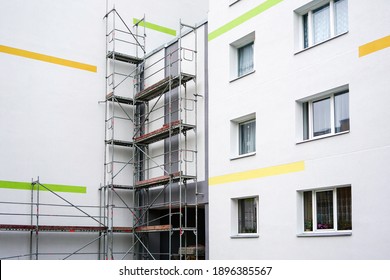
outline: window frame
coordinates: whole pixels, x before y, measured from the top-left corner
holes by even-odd
[[[309,130],[308,138],[303,140],[307,140],[311,138],[323,137],[325,135],[332,134],[336,133],[333,125],[334,121],[334,94],[329,96],[323,97],[319,99],[308,101],[308,109],[307,120],[302,120],[306,123]],[[317,119],[322,116],[315,113],[317,109],[316,108],[316,104],[319,104],[320,102],[324,102],[328,103],[326,113],[328,118],[327,123],[329,127],[326,128],[326,132],[322,132],[315,129]]]
[[[320,1],[313,1],[299,8],[294,11],[297,18],[298,18],[297,23],[296,30],[298,42],[296,45],[298,53],[324,43],[328,41],[338,37],[346,34],[349,32],[348,11],[348,0],[324,0]],[[313,16],[314,12],[318,11],[327,6],[329,6],[329,37],[323,40],[314,43],[314,23]],[[336,21],[335,3],[340,1],[346,1],[347,9],[347,26],[346,30],[338,33],[337,34]]]
[[[257,143],[256,144],[257,138],[257,122],[256,113],[253,113],[233,119],[230,122],[230,160],[234,160],[236,159],[248,157],[256,155]],[[243,124],[250,122],[254,122],[253,121],[255,122],[255,128],[254,143],[255,149],[253,152],[243,153],[245,154],[240,154],[240,125]]]
[[[240,79],[249,75],[255,72],[255,31],[253,31],[245,36],[231,43],[230,44],[230,82]],[[241,75],[239,75],[239,50],[248,45],[252,45],[253,50],[252,57],[253,65],[251,70]]]
[[[299,190],[298,194],[300,198],[300,204],[298,208],[300,208],[298,220],[298,232],[297,236],[321,236],[344,235],[352,235],[353,226],[352,228],[353,214],[352,189],[352,185],[339,185],[341,186],[336,186],[321,188]],[[333,228],[321,229],[317,228],[317,194],[325,191],[332,191],[333,211]],[[351,229],[344,230],[342,229],[338,229],[338,206],[337,191],[343,188],[350,188],[350,196],[351,222]],[[305,217],[305,201],[304,199],[305,193],[311,193],[311,213],[312,217],[311,230],[306,230]]]
[[[299,108],[300,115],[298,134],[298,139],[297,143],[301,143],[315,140],[344,134],[349,133],[351,129],[350,106],[350,93],[348,84],[313,96],[312,96],[297,101]],[[330,98],[330,117],[329,121],[330,127],[330,132],[315,136],[314,125],[314,113],[313,104],[320,101]],[[348,124],[347,129],[337,132],[335,120],[336,120],[335,112],[336,106],[335,101],[335,97],[345,94],[348,94]]]
[[[231,238],[258,238],[259,236],[259,196],[255,195],[253,196],[248,196],[233,198],[231,199],[232,203],[231,222]],[[247,232],[249,233],[240,232],[239,210],[240,206],[240,201],[243,201],[248,199],[254,199],[254,202],[256,206],[255,212],[256,218],[255,216],[256,222],[256,231],[254,232]]]
[[[249,74],[254,71],[254,41],[252,41],[242,46],[237,48],[237,77],[239,78]],[[241,73],[240,69],[241,55],[240,55],[242,50],[246,49],[244,48],[251,48],[252,50],[252,65],[251,69],[244,71]]]
[[[239,156],[243,156],[248,154],[255,153],[256,151],[256,119],[254,118],[251,119],[243,122],[238,123],[238,138],[239,136],[238,143],[239,145],[238,150],[238,154]],[[246,151],[247,149],[243,146],[242,131],[243,127],[247,124],[251,124],[254,123],[254,139],[249,139],[253,141],[254,150],[252,151],[241,152],[245,149]]]

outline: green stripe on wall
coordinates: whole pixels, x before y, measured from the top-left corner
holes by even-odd
[[[86,193],[86,187],[82,186],[71,186],[67,185],[51,184],[41,184],[52,191],[57,192],[79,193]],[[22,182],[4,181],[0,181],[0,188],[10,189],[25,190],[31,190],[31,182]],[[42,191],[49,191],[43,187],[40,187],[39,190]],[[34,190],[37,190],[37,185],[34,185]]]
[[[266,1],[252,9],[235,19],[231,21],[217,29],[208,34],[208,40],[210,41],[229,31],[234,28],[254,17],[260,14],[284,0],[266,0]]]
[[[150,29],[160,32],[168,34],[174,36],[176,36],[176,31],[172,29],[162,26],[154,24],[149,22],[141,21],[139,19],[133,18],[133,24],[134,24],[138,23],[140,27],[141,26]]]

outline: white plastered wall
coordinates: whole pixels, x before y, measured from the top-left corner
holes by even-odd
[[[210,177],[218,176],[304,160],[304,170],[300,172],[210,186],[210,258],[215,259],[389,259],[388,249],[390,227],[380,222],[383,214],[390,211],[388,202],[390,195],[388,184],[390,180],[388,171],[390,135],[387,122],[390,116],[387,107],[389,96],[387,92],[390,85],[387,73],[390,52],[388,48],[364,57],[358,58],[358,46],[389,35],[386,11],[390,6],[385,0],[373,5],[367,2],[349,1],[349,33],[297,54],[295,42],[294,10],[310,1],[283,1],[275,6],[209,42],[210,106],[209,119],[211,128],[209,142]],[[346,185],[352,185],[352,235],[327,237],[296,237],[302,231],[297,227],[301,214],[298,205],[298,191],[305,189]],[[297,143],[298,116],[297,100],[344,85],[349,85],[351,129],[349,133],[306,143]],[[259,238],[231,238],[232,221],[230,216],[231,198],[259,196]],[[235,119],[256,112],[256,155],[234,160],[230,160],[230,122]],[[255,73],[230,83],[229,54],[229,45],[252,31],[256,32],[255,49]],[[209,21],[210,32],[260,4],[256,1],[240,1],[230,7],[223,1],[213,1],[210,6]]]
[[[46,0],[26,1],[3,1],[2,8],[3,15],[0,20],[0,44],[6,46],[96,66],[97,71],[93,72],[0,52],[0,71],[2,76],[0,86],[0,119],[1,137],[0,156],[2,160],[0,171],[0,181],[28,182],[39,177],[41,183],[86,187],[86,193],[59,193],[62,197],[76,205],[99,206],[99,188],[103,182],[104,128],[104,103],[98,103],[105,100],[105,23],[103,17],[111,3],[106,5],[105,1],[50,1]],[[174,28],[173,22],[179,23],[179,11],[184,7],[181,3],[161,14],[161,6],[154,6],[150,1],[134,4],[127,1],[116,1],[116,8],[132,26],[132,19],[150,14],[150,22]],[[97,233],[66,234],[42,233],[39,239],[40,252],[48,253],[57,251],[71,253],[98,236]],[[0,232],[0,257],[29,254],[29,233]],[[43,218],[40,222],[52,225],[98,225],[91,218],[83,218],[50,216]],[[1,201],[30,203],[31,192],[27,190],[0,189]],[[146,29],[151,38],[147,46],[148,51],[170,40],[173,36]],[[84,215],[80,212],[63,207],[43,207],[41,213],[57,215]],[[1,224],[30,224],[30,216],[0,215]],[[116,209],[114,223],[120,226],[131,226],[132,218],[127,210]],[[204,5],[195,12],[189,9],[186,18],[191,23],[203,20],[208,9]],[[30,206],[10,206],[1,204],[0,208],[2,213],[30,213]],[[48,192],[40,192],[40,203],[68,204]],[[121,251],[129,248],[130,236],[120,235],[113,246]],[[84,250],[93,254],[77,255],[72,258],[95,259],[98,246],[96,242]],[[131,127],[118,122],[117,125],[126,129],[115,129],[119,140],[128,140],[126,131],[131,131]],[[129,85],[124,84],[124,89],[120,89],[120,96],[131,96],[132,92],[125,88]],[[98,208],[86,208],[85,211],[94,216],[99,216]],[[122,180],[127,183],[132,177],[132,170],[124,173]],[[122,193],[125,200],[130,202],[132,193]],[[63,258],[58,255],[43,255],[39,258]],[[124,153],[121,160],[128,160],[128,156]],[[115,203],[122,205],[119,200],[115,199]]]

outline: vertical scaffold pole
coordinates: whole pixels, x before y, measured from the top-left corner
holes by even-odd
[[[31,195],[30,218],[30,225],[33,226],[34,221],[33,221],[34,203],[34,182],[32,178],[31,187]],[[33,230],[30,230],[30,257],[29,255],[30,260],[32,260],[33,254]]]
[[[39,178],[38,176],[37,185],[36,183],[37,187],[36,194],[37,192],[36,210],[36,231],[35,229],[36,237],[36,251],[35,249],[36,260],[40,259],[39,258],[39,222],[39,211],[40,195]]]

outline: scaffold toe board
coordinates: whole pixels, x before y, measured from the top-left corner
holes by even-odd
[[[129,185],[125,185],[113,184],[110,184],[103,186],[107,188],[118,189],[122,189],[129,190],[133,189],[133,186]]]
[[[133,142],[129,141],[117,140],[112,139],[110,140],[106,140],[105,143],[109,145],[121,146],[124,147],[131,147],[133,146]]]
[[[158,129],[143,135],[135,138],[134,141],[137,144],[144,145],[151,144],[158,141],[168,138],[170,136],[176,135],[180,133],[180,132],[184,132],[195,128],[195,126],[193,125],[187,124],[183,124],[182,121],[179,120],[172,122],[169,124],[165,124],[160,128]]]
[[[138,232],[157,232],[166,231],[170,231],[172,227],[171,225],[157,225],[153,226],[140,226],[135,228],[135,231]]]
[[[146,88],[137,94],[135,96],[136,101],[145,101],[143,102],[149,101],[160,95],[165,93],[193,79],[194,79],[194,75],[187,74],[183,73],[180,74],[182,75],[174,76],[167,76],[167,77],[152,85]]]
[[[180,181],[181,180],[186,181],[195,179],[195,176],[185,175],[182,174],[182,172],[177,172],[170,175],[166,175],[153,178],[141,181],[139,181],[135,184],[135,188],[146,188],[151,187],[164,185],[169,183],[170,182],[175,183]]]
[[[134,64],[140,64],[143,60],[144,59],[133,56],[125,54],[118,52],[111,51],[107,53],[107,58],[123,62]]]
[[[91,226],[67,226],[45,225],[25,225],[5,224],[1,224],[0,226],[0,230],[19,231],[40,231],[51,232],[49,231],[56,232],[99,232],[106,231],[107,227]]]
[[[120,104],[133,105],[134,103],[132,98],[126,97],[116,95],[112,92],[106,95],[106,100],[108,101],[122,103]]]

